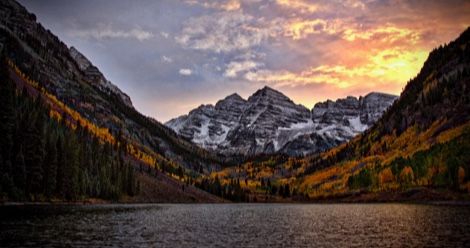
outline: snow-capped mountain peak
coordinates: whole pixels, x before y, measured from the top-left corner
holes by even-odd
[[[317,104],[311,111],[302,105],[298,105],[282,93],[267,86],[257,91],[246,100],[235,93],[219,101],[214,105],[202,105],[189,113],[169,121],[165,124],[184,137],[206,148],[227,154],[240,154],[251,155],[255,154],[280,152],[292,155],[301,155],[325,150],[348,140],[370,127],[393,102],[397,97],[392,95],[374,92],[362,97],[357,98],[351,96],[335,101],[328,100]]]

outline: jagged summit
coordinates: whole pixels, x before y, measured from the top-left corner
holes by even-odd
[[[240,100],[244,100],[239,94],[235,93],[234,93],[230,95],[223,99],[231,99]]]
[[[215,106],[217,109],[218,105],[219,107],[223,105],[229,105],[234,102],[242,104],[246,103],[246,100],[244,99],[239,95],[236,93],[234,93],[230,95],[221,100],[218,101]]]
[[[251,102],[261,99],[272,100],[281,100],[290,101],[290,99],[282,93],[267,86],[262,87],[264,88],[258,90],[252,95],[248,98],[248,101]]]
[[[165,124],[181,135],[206,148],[212,149],[225,154],[235,154],[239,153],[249,155],[264,153],[282,152],[292,155],[299,155],[322,151],[346,141],[363,131],[373,124],[396,98],[395,96],[383,93],[373,92],[363,97],[358,98],[351,96],[334,101],[330,100],[316,104],[311,111],[303,106],[296,104],[282,93],[266,86],[257,91],[246,100],[235,93],[230,95],[216,103],[215,107],[211,105],[202,105],[189,113],[169,121]]]

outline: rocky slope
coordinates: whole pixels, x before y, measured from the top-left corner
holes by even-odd
[[[285,95],[269,87],[265,87],[256,92],[246,100],[235,94],[229,96],[213,105],[203,105],[193,110],[188,114],[171,120],[164,124],[184,137],[204,147],[226,154],[237,154],[252,155],[256,154],[280,152],[292,155],[301,155],[323,151],[346,141],[370,127],[393,102],[398,97],[382,93],[371,93],[358,99],[354,97],[317,103],[311,111],[303,106],[296,104]]]
[[[75,48],[71,46],[70,50],[70,54],[77,64],[81,72],[84,74],[84,78],[90,82],[97,84],[98,88],[102,91],[108,94],[116,94],[122,101],[125,104],[129,107],[133,107],[130,97],[119,89],[119,88],[106,79],[96,66],[95,66],[82,54]]]

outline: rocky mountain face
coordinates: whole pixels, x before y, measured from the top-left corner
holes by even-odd
[[[58,79],[67,79],[67,77],[72,77],[79,78],[98,88],[101,91],[109,95],[116,94],[127,106],[132,107],[132,103],[129,97],[116,86],[106,79],[96,66],[95,66],[74,47],[69,48],[54,35],[36,22],[36,15],[28,13],[24,7],[14,1],[7,0],[0,3],[1,29],[16,38],[20,43],[25,52],[33,56],[34,60],[30,61],[30,66],[37,72],[42,74],[41,76],[47,83],[51,83],[57,90],[68,83],[67,81],[61,84],[56,83]],[[50,67],[36,61],[36,59],[45,62],[63,66],[63,71],[59,73],[52,71]],[[3,40],[8,38],[4,36]],[[65,91],[66,89],[59,89]]]
[[[117,95],[123,102],[125,104],[129,107],[133,107],[132,102],[129,96],[123,92],[115,85],[105,78],[103,74],[99,70],[96,66],[95,66],[82,54],[74,47],[71,47],[69,50],[72,58],[74,59],[82,73],[84,74],[84,78],[88,81],[96,84],[100,90],[108,94],[112,93]]]
[[[269,87],[265,87],[256,92],[246,100],[235,94],[229,96],[213,105],[203,105],[193,110],[188,114],[171,120],[164,124],[184,137],[206,148],[225,154],[239,154],[250,155],[279,152],[291,155],[302,155],[323,151],[346,141],[370,127],[395,100],[397,96],[381,93],[371,93],[358,99],[353,97],[317,103],[311,111],[303,106],[296,104],[285,95]]]

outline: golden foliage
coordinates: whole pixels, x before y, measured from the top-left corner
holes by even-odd
[[[51,109],[49,113],[50,118],[56,119],[59,123],[62,119],[62,117],[60,113],[52,109]]]
[[[383,169],[376,175],[378,186],[382,188],[395,188],[399,187],[397,179],[401,182],[413,183],[420,186],[426,186],[432,183],[435,177],[446,172],[447,166],[442,162],[446,159],[437,156],[427,163],[429,165],[425,176],[417,178],[414,172],[410,166],[407,166],[395,176],[389,167],[394,160],[400,157],[406,158],[412,156],[417,152],[427,150],[436,143],[443,143],[451,140],[461,135],[466,128],[470,128],[470,121],[462,125],[437,134],[441,127],[447,123],[447,119],[441,119],[436,121],[426,130],[422,131],[416,126],[410,127],[398,136],[394,133],[387,135],[381,137],[379,141],[371,144],[370,152],[371,156],[361,157],[356,161],[341,162],[329,167],[315,172],[304,177],[298,184],[300,192],[307,192],[312,196],[323,196],[344,191],[338,186],[332,187],[331,185],[335,183],[339,183],[342,179],[347,178],[354,172],[351,169],[360,164],[364,163],[366,167],[377,170]],[[331,156],[338,151],[339,147],[330,150],[320,155],[324,158]],[[336,179],[332,180],[333,175]],[[459,173],[465,173],[464,170]]]
[[[464,182],[465,176],[465,171],[463,167],[459,166],[458,171],[458,181],[461,186]]]
[[[414,180],[414,176],[413,169],[409,166],[405,166],[402,170],[400,174],[400,180],[401,182],[410,183]]]
[[[463,135],[462,134],[466,128],[470,127],[470,122],[467,123],[458,127],[447,130],[439,134],[436,139],[437,141],[437,143],[444,143],[449,141],[461,135]]]
[[[381,186],[383,186],[387,184],[395,182],[395,177],[390,167],[383,169],[378,175],[379,182]]]
[[[318,171],[310,175],[306,176],[300,185],[301,192],[308,189],[326,182],[327,181],[335,181],[331,178],[336,176],[336,180],[345,180],[346,176],[350,174],[350,171],[354,168],[358,166],[358,161],[349,161],[342,164],[326,168]]]

